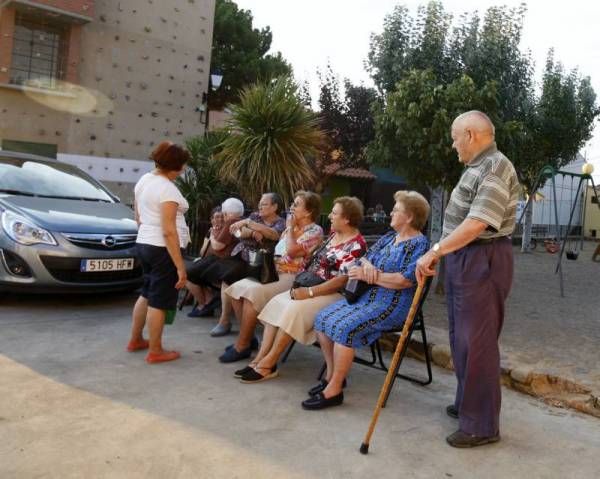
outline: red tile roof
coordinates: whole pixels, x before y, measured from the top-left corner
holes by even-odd
[[[343,178],[352,178],[369,180],[373,180],[377,178],[376,175],[365,169],[359,168],[342,168],[339,163],[334,163],[327,165],[324,169],[325,174]]]

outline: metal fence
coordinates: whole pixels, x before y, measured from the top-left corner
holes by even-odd
[[[532,225],[531,236],[536,239],[555,238],[563,238],[567,230],[567,225],[560,225],[557,229],[556,225]],[[568,237],[577,237],[581,236],[581,225],[572,225],[569,231]],[[523,233],[523,224],[516,224],[513,237],[522,237]]]

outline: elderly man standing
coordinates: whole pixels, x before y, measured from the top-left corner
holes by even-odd
[[[446,256],[446,274],[445,283],[448,310],[450,343],[458,385],[454,404],[447,407],[447,414],[459,420],[459,429],[446,438],[450,446],[466,448],[499,441],[499,417],[501,401],[500,378],[500,359],[498,339],[503,323],[505,302],[511,287],[513,272],[513,256],[510,236],[514,229],[519,187],[518,179],[512,163],[496,148],[494,126],[486,114],[478,111],[470,111],[457,117],[452,124],[451,134],[459,159],[466,167],[452,194],[445,213],[442,237],[417,263],[417,279],[434,275],[436,266],[441,257]]]

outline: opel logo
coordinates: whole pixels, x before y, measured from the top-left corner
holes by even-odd
[[[101,242],[105,247],[111,248],[116,245],[116,241],[115,238],[109,235],[104,237]]]

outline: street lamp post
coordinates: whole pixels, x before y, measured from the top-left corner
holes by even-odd
[[[208,92],[203,93],[203,103],[200,109],[201,113],[203,108],[205,112],[205,127],[204,134],[207,135],[209,130],[209,105],[208,100],[210,91],[216,91],[221,86],[223,75],[217,72],[210,74],[209,87]]]

